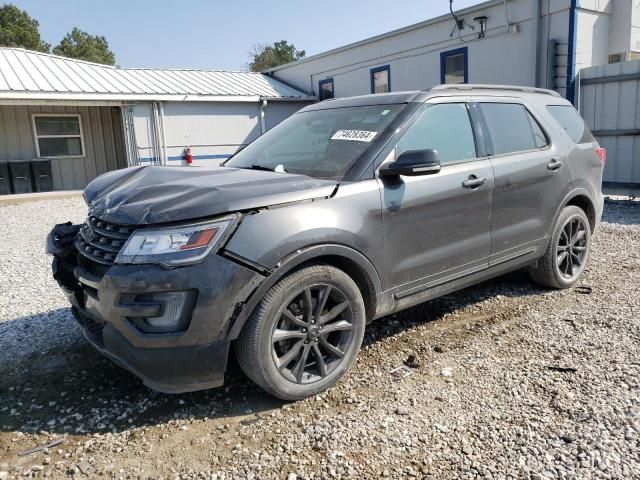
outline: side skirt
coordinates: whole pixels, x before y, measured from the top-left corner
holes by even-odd
[[[377,310],[374,320],[406,309],[442,296],[468,287],[501,275],[535,263],[540,256],[537,250],[528,253],[492,266],[478,272],[472,272],[456,279],[401,298],[396,298],[393,291],[384,292],[379,295],[377,304],[380,306],[388,306],[388,311]]]

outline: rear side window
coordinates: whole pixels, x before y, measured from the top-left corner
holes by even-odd
[[[547,137],[537,122],[523,105],[506,103],[480,103],[479,107],[486,122],[492,146],[492,154],[497,155],[543,148],[548,145]]]
[[[575,143],[590,143],[596,141],[584,121],[572,106],[564,105],[550,105],[546,107],[550,113],[566,132]]]
[[[463,160],[476,158],[476,151],[473,133],[466,104],[460,103],[449,103],[447,104],[437,104],[427,107],[417,120],[412,124],[397,145],[397,155],[409,150],[437,149],[441,164],[451,163]]]

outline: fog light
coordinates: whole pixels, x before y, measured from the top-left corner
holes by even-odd
[[[189,292],[184,291],[170,292],[153,295],[155,301],[161,301],[164,305],[162,316],[154,317],[148,317],[145,322],[155,329],[160,329],[172,331],[176,330],[179,325],[183,308]]]
[[[196,296],[196,291],[192,290],[187,291],[161,292],[146,294],[137,294],[133,300],[133,304],[147,304],[160,306],[160,315],[154,317],[136,318],[129,318],[140,330],[146,333],[172,333],[184,331],[188,327],[195,302]]]

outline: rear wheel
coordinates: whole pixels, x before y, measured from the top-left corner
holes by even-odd
[[[353,364],[363,339],[365,324],[365,310],[363,300],[357,285],[345,272],[328,265],[313,265],[292,273],[281,280],[266,293],[234,344],[238,361],[247,376],[272,395],[287,400],[298,400],[314,395],[334,385]]]
[[[576,283],[586,267],[589,258],[591,242],[591,233],[589,221],[584,211],[577,206],[567,206],[561,212],[555,226],[550,243],[545,254],[536,267],[529,270],[533,280],[542,285],[554,288],[568,288]]]

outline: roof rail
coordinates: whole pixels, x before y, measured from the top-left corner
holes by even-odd
[[[560,97],[562,96],[557,92],[552,90],[532,87],[520,86],[497,85],[483,84],[443,84],[432,87],[431,90],[486,90],[495,90],[518,91],[528,93],[537,93]]]

